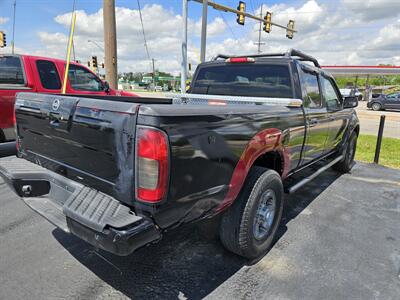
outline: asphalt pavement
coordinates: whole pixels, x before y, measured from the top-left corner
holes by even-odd
[[[379,126],[380,118],[381,114],[386,116],[384,131],[384,137],[400,138],[400,110],[394,110],[374,111],[366,107],[366,101],[361,101],[356,109],[358,117],[360,121],[361,134],[377,135]]]
[[[127,257],[117,257],[104,252],[98,252],[86,243],[57,229],[31,210],[0,180],[0,299],[125,299],[129,298],[192,299],[208,298],[217,299],[398,299],[400,292],[400,171],[379,166],[357,163],[351,174],[340,175],[332,171],[328,171],[292,196],[288,196],[283,220],[275,246],[260,260],[250,262],[226,251],[210,230],[211,225],[192,225],[166,233],[161,242],[142,249]]]

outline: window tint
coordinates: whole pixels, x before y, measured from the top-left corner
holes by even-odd
[[[41,83],[43,87],[43,88],[47,89],[56,90],[61,89],[61,83],[58,72],[54,63],[50,61],[44,60],[38,60],[36,63]]]
[[[283,65],[275,65],[257,64],[254,63],[250,64],[238,64],[204,67],[200,69],[191,89],[191,93],[200,94],[230,95],[235,96],[270,97],[285,98],[292,98],[293,96],[290,73],[288,67]]]
[[[302,82],[305,93],[304,106],[310,108],[316,108],[321,107],[321,97],[319,88],[317,75],[302,70]]]
[[[393,94],[389,94],[388,93],[387,98],[392,100],[396,99],[399,95],[400,94],[394,93]]]
[[[68,76],[72,89],[76,90],[87,91],[103,91],[103,86],[101,80],[96,76],[90,72],[86,69],[82,67],[74,65],[70,65],[69,68]]]
[[[22,66],[19,57],[7,56],[0,56],[0,84],[23,84],[25,83],[24,79]]]
[[[327,78],[322,76],[322,83],[323,93],[325,98],[326,104],[328,109],[332,110],[336,110],[340,109],[341,106],[339,98],[333,85],[332,84],[331,80]]]

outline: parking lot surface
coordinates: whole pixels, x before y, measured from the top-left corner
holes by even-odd
[[[0,180],[0,299],[124,299],[128,298],[195,299],[205,298],[218,299],[398,299],[400,292],[400,171],[377,166],[358,163],[350,174],[340,176],[332,171],[328,171],[292,196],[288,196],[283,220],[275,246],[259,261],[249,262],[224,250],[217,238],[204,234],[204,226],[193,225],[169,232],[160,243],[142,249],[127,257],[118,257],[102,252],[98,252],[84,242],[57,229],[27,207]]]
[[[374,111],[366,107],[366,101],[361,101],[356,109],[357,113],[360,123],[361,133],[364,134],[377,135],[379,126],[380,118],[381,114],[386,116],[384,131],[384,136],[394,138],[400,138],[400,111],[396,110]]]

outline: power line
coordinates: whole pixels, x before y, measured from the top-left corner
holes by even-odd
[[[228,22],[227,22],[225,18],[221,12],[222,11],[218,11],[220,15],[223,20],[227,25],[234,39],[238,39],[237,38],[232,28]]]
[[[137,0],[137,2],[139,13],[140,19],[142,30],[142,32],[144,40],[144,44],[146,51],[148,59],[151,60],[148,48],[145,32],[144,27],[142,16],[140,4],[139,0]]]

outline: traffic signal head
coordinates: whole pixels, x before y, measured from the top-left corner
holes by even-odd
[[[264,17],[264,28],[263,28],[265,32],[270,33],[271,29],[271,24],[272,14],[271,12],[267,12],[265,16]]]
[[[241,14],[237,14],[237,23],[241,25],[244,25],[245,23],[245,16]],[[244,13],[245,12],[246,4],[242,1],[240,1],[238,6],[237,9],[239,11]]]
[[[97,68],[98,67],[97,62],[97,56],[92,56],[92,66],[93,68]]]
[[[289,22],[287,26],[288,27],[287,31],[286,36],[288,39],[292,39],[293,37],[294,31],[293,33],[294,27],[294,20],[289,20]]]
[[[0,48],[3,48],[7,46],[6,39],[6,34],[2,31],[0,31]]]

